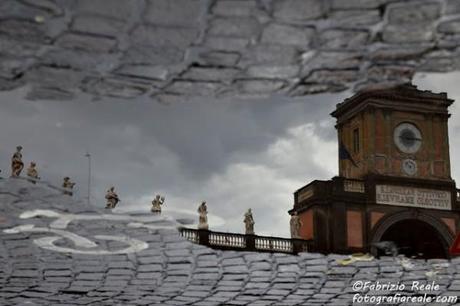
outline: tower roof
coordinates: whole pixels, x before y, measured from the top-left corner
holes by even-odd
[[[362,90],[351,97],[336,105],[336,109],[330,115],[336,118],[339,123],[349,118],[358,112],[370,106],[412,111],[412,112],[431,113],[443,114],[448,115],[447,107],[455,101],[448,98],[446,92],[436,93],[426,90],[420,90],[414,85],[409,83],[407,84],[397,85],[375,88],[375,87]]]

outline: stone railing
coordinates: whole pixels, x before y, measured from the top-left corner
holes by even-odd
[[[272,252],[280,252],[293,253],[294,249],[294,245],[295,243],[290,239],[275,239],[272,237],[257,237],[255,240],[255,245],[257,250],[266,250]],[[303,251],[307,251],[308,247],[307,248],[307,243],[305,243],[305,250]]]
[[[248,235],[233,233],[218,232],[206,230],[201,230],[186,228],[179,228],[182,237],[194,243],[207,246],[215,249],[247,251],[268,252],[277,252],[295,254],[302,252],[311,251],[312,241],[310,240],[297,239],[252,235]]]
[[[190,241],[194,243],[199,243],[199,236],[197,233],[197,231],[185,229],[186,228],[181,228],[180,230],[181,236]]]
[[[244,235],[232,234],[230,235],[226,233],[213,232],[209,232],[209,245],[216,246],[228,247],[237,248],[246,248],[246,240]]]

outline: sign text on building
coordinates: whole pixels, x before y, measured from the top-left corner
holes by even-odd
[[[415,207],[431,209],[450,210],[451,208],[451,193],[447,191],[429,189],[415,188],[402,186],[384,185],[376,185],[376,201],[378,204],[395,205],[400,206]]]

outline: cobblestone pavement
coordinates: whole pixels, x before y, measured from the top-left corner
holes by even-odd
[[[451,71],[460,69],[460,1],[454,0],[229,0],[1,0],[0,5],[0,90],[9,90],[31,83],[28,99],[72,99],[77,92],[86,92],[94,97],[105,96],[128,98],[147,96],[164,103],[201,96],[228,97],[264,96],[276,93],[289,96],[299,96],[322,92],[335,92],[381,82],[404,82],[410,79],[416,71]]]
[[[34,185],[24,180],[10,179],[0,181],[0,305],[7,305],[327,305],[349,305],[353,295],[352,284],[359,280],[409,283],[414,280],[425,282],[434,280],[440,286],[440,290],[429,294],[460,295],[460,275],[457,271],[460,261],[431,260],[427,262],[388,257],[366,262],[356,262],[346,266],[339,265],[337,261],[345,256],[303,253],[298,256],[278,254],[224,251],[217,251],[185,241],[172,226],[175,221],[148,215],[138,215],[131,218],[98,210],[73,200],[59,191],[40,184]],[[140,242],[138,251],[123,251],[134,239]],[[87,245],[78,239],[90,239],[86,243],[97,242],[96,246]],[[124,236],[133,240],[120,240],[113,238]],[[65,236],[69,239],[52,239]],[[68,236],[71,232],[78,237]]]

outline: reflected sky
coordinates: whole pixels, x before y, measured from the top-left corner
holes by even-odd
[[[210,215],[210,228],[218,231],[243,232],[243,214],[250,206],[253,210],[257,234],[289,237],[289,217],[287,212],[293,205],[293,192],[313,179],[329,179],[337,173],[337,144],[333,118],[328,115],[349,93],[319,95],[295,99],[282,97],[256,100],[227,100],[191,101],[170,105],[163,105],[147,100],[123,100],[109,99],[94,101],[83,95],[74,101],[25,101],[26,88],[0,94],[0,166],[3,176],[9,175],[9,162],[16,145],[22,145],[25,164],[33,160],[37,162],[40,175],[44,180],[60,184],[63,176],[70,176],[77,184],[76,197],[84,200],[87,194],[88,161],[84,155],[88,151],[92,156],[91,204],[105,207],[104,194],[108,187],[114,185],[121,199],[118,210],[149,210],[151,201],[158,192],[166,197],[164,210],[181,211],[196,216],[196,210],[201,200],[207,200]],[[459,73],[418,75],[415,82],[420,88],[448,92],[450,97],[460,100]],[[451,154],[454,180],[460,173],[459,161],[460,139],[451,136]],[[452,115],[450,127],[451,135],[460,135],[460,106],[454,104],[451,109]]]

